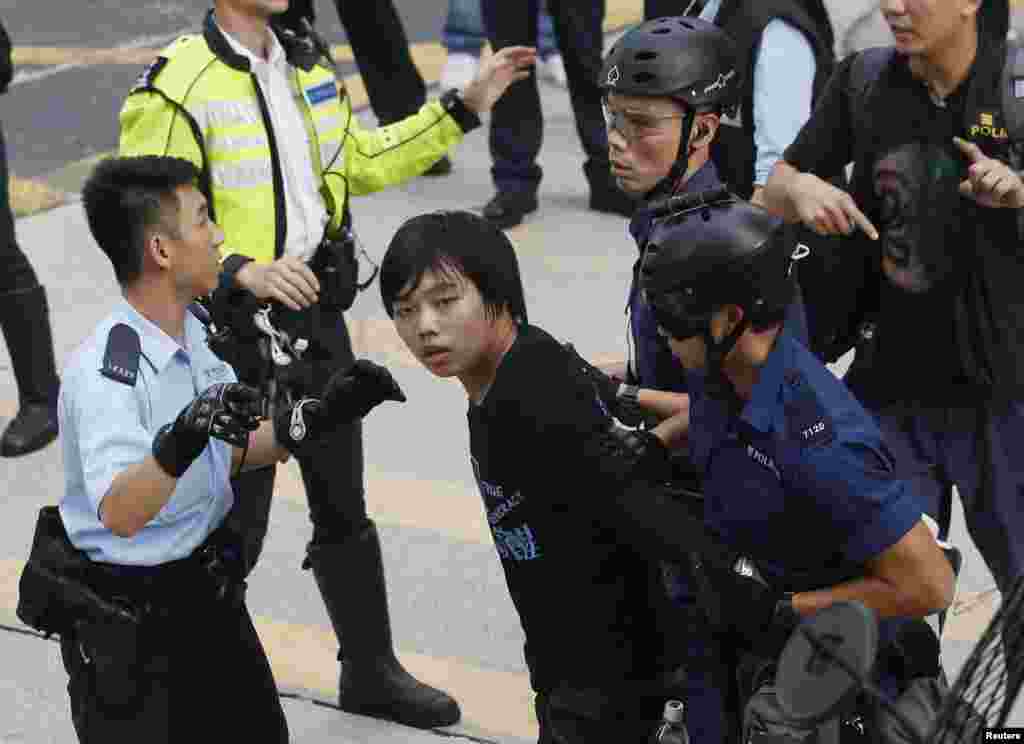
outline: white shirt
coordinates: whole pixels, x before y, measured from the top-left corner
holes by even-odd
[[[305,261],[311,259],[322,237],[329,218],[323,198],[319,192],[317,178],[311,158],[311,142],[305,119],[300,109],[301,90],[294,80],[294,72],[276,35],[269,31],[270,42],[268,60],[259,58],[221,28],[222,33],[233,50],[248,60],[265,99],[274,133],[283,177],[286,214],[286,229],[284,255],[295,256]]]

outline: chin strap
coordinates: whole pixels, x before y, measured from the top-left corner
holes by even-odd
[[[744,317],[731,333],[717,343],[711,333],[709,319],[703,331],[703,336],[707,352],[706,374],[706,388],[709,394],[721,398],[728,398],[732,390],[731,383],[725,375],[723,367],[725,358],[732,351],[739,339],[750,325],[745,313]]]
[[[662,194],[669,196],[675,193],[680,182],[686,173],[689,161],[689,150],[690,136],[696,116],[696,112],[688,109],[682,119],[681,139],[676,158],[667,175],[657,183],[649,193],[646,200],[649,201]]]

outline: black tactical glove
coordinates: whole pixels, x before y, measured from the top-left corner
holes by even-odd
[[[365,359],[356,360],[347,370],[336,372],[329,380],[321,397],[329,412],[330,417],[335,421],[342,422],[364,417],[375,407],[385,401],[405,402],[407,398],[387,368]]]
[[[584,445],[584,456],[594,464],[603,475],[613,482],[623,484],[635,479],[654,481],[668,481],[671,475],[670,452],[662,441],[650,431],[625,429],[610,421],[608,427],[591,435]]]
[[[180,478],[192,463],[206,447],[211,436],[239,447],[245,447],[248,442],[248,434],[259,427],[259,417],[261,406],[261,397],[258,390],[240,383],[219,383],[209,387],[184,409],[173,422],[162,427],[154,437],[152,449],[154,457],[163,470],[173,477]]]
[[[720,565],[712,566],[710,561],[703,564],[714,592],[721,598],[721,623],[725,630],[735,633],[751,651],[767,658],[777,658],[789,637],[801,620],[794,608],[791,594],[777,591],[770,587],[750,560],[743,557],[737,557],[728,567]]]
[[[579,374],[593,385],[600,399],[609,412],[625,425],[631,427],[638,427],[644,420],[642,409],[635,402],[622,397],[620,393],[623,383],[613,378],[598,368],[591,364],[579,354],[571,343],[567,343],[563,345],[568,352]]]
[[[294,405],[277,413],[274,419],[275,437],[280,445],[293,454],[297,454],[305,445],[316,441],[333,432],[338,425],[363,417],[384,400],[403,402],[407,399],[388,369],[367,360],[358,360],[346,370],[336,372],[330,379],[325,387],[321,398],[304,398]]]

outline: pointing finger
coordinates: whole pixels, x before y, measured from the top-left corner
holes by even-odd
[[[959,137],[953,137],[954,141],[957,146],[970,160],[973,163],[986,159],[984,152],[974,143],[965,140]]]

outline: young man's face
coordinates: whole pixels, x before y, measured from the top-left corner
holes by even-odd
[[[206,199],[195,186],[179,186],[175,191],[178,203],[177,224],[176,234],[163,234],[166,242],[175,284],[189,299],[211,293],[217,286],[220,270],[218,246],[224,242],[224,233],[209,217]]]
[[[610,93],[605,102],[606,118],[612,174],[620,188],[627,193],[642,195],[654,188],[660,180],[667,176],[679,152],[684,111],[679,103],[667,97],[650,97],[625,95]],[[621,131],[610,121],[617,116],[626,132]]]
[[[967,18],[976,12],[982,0],[881,0],[880,8],[886,21],[894,35],[896,47],[901,52],[912,55],[928,55],[943,47],[962,27]]]
[[[458,376],[479,366],[490,349],[495,345],[497,330],[495,322],[487,316],[483,300],[475,284],[456,271],[427,270],[423,275],[417,287],[410,293],[411,283],[403,288],[394,304],[394,320],[398,333],[413,355],[429,370],[439,377]]]

